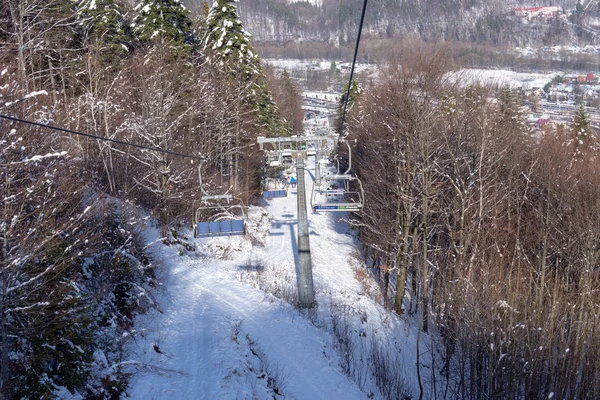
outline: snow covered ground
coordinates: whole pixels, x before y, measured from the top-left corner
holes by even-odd
[[[312,60],[290,59],[284,59],[266,58],[262,60],[265,64],[272,66],[275,70],[300,71],[308,70],[313,71],[329,71],[333,64],[336,69],[349,73],[352,65],[350,62],[345,62],[337,60]],[[355,68],[355,73],[364,73],[362,72],[374,73],[379,69],[375,64],[370,64],[356,63]]]
[[[190,239],[187,231],[188,241],[196,246],[196,251],[185,251],[182,246],[167,246],[159,242],[151,246],[155,262],[159,263],[164,285],[156,294],[158,310],[137,318],[137,334],[129,347],[132,378],[128,397],[136,399],[331,399],[398,398],[400,393],[411,395],[419,394],[415,367],[416,353],[416,323],[408,317],[398,317],[383,308],[379,291],[361,268],[356,239],[341,213],[321,214],[309,213],[309,228],[317,308],[302,311],[293,306],[296,296],[297,204],[296,189],[291,189],[288,197],[271,199],[266,207],[250,207],[247,236]],[[384,396],[378,389],[373,376],[382,356],[395,377],[390,383],[396,391]],[[314,173],[308,168],[305,175],[309,193]],[[422,351],[428,351],[428,336],[421,336]],[[158,237],[154,229],[148,228],[148,240]],[[427,375],[430,368],[423,368],[424,382],[431,381]]]
[[[540,73],[530,73],[518,72],[507,70],[483,69],[462,69],[457,72],[450,74],[453,79],[459,79],[463,82],[470,84],[475,83],[488,84],[500,86],[508,86],[514,89],[523,88],[521,89],[541,88],[558,75],[562,75],[562,72]]]
[[[514,89],[522,89],[526,90],[534,88],[541,88],[558,75],[564,75],[563,71],[539,72],[519,72],[501,69],[470,69],[464,68],[449,74],[450,79],[459,79],[467,84],[477,83],[501,86],[507,85]],[[275,59],[263,59],[265,63],[272,66],[277,70],[298,71],[326,71],[330,69],[332,65],[332,61],[322,60]],[[376,79],[378,75],[378,66],[371,64],[362,64],[358,63],[356,66],[356,73],[366,73],[371,77]],[[346,63],[339,61],[335,61],[336,68],[349,72],[352,63]]]
[[[322,2],[321,0],[290,0],[288,1],[292,3],[299,2],[307,2],[315,6],[320,6]]]

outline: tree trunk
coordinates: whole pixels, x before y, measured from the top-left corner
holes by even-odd
[[[428,211],[429,205],[428,200],[429,192],[428,194],[429,184],[427,172],[423,172],[423,181],[424,185],[422,195],[422,243],[422,258],[423,262],[422,269],[422,287],[421,294],[422,292],[421,304],[422,326],[424,332],[428,332],[428,314],[429,292],[429,282],[428,237]]]
[[[234,190],[239,190],[239,183],[238,174],[240,170],[239,167],[239,160],[241,152],[240,145],[240,120],[239,111],[235,110],[236,119],[235,134],[235,152],[234,150],[235,158],[235,163],[233,169],[233,173],[234,181],[233,179]]]
[[[396,289],[394,303],[394,311],[398,314],[402,314],[405,312],[402,306],[406,289],[406,280],[407,270],[410,258],[409,236],[411,219],[411,212],[410,205],[404,200],[399,202],[396,211],[396,226],[400,227],[397,237],[398,249],[395,259],[396,271]],[[398,186],[403,185],[401,179],[403,172],[398,166],[397,174]]]
[[[18,54],[18,81],[22,84],[26,91],[28,91],[28,84],[25,53],[25,42],[24,19],[24,5],[22,1],[19,0],[18,7],[13,7],[13,2],[9,2],[12,22],[15,28],[15,34],[17,38]]]
[[[8,327],[6,315],[8,281],[7,276],[8,272],[7,268],[8,252],[8,239],[4,233],[0,238],[2,242],[2,250],[0,254],[0,335],[0,400],[3,399],[3,390],[7,384],[9,378],[8,335]]]
[[[1,354],[0,359],[0,399],[3,399],[4,388],[7,386],[9,378],[9,359],[8,354],[9,350],[8,335],[8,327],[6,315],[6,304],[5,306],[7,287],[7,280],[5,276],[5,272],[0,272],[0,341],[1,339],[0,350]]]

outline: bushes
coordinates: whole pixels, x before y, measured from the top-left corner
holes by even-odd
[[[79,229],[87,234],[95,232],[96,243],[84,250],[86,256],[77,256],[64,261],[60,259],[68,246],[74,246],[79,239],[75,237],[67,237],[61,245],[56,245],[44,254],[39,256],[36,263],[28,266],[28,276],[35,276],[36,271],[45,270],[51,266],[56,266],[37,288],[26,291],[16,290],[15,300],[9,314],[11,359],[6,394],[8,398],[41,398],[61,386],[72,392],[77,391],[86,397],[109,398],[114,395],[109,388],[103,387],[102,381],[116,379],[109,365],[120,361],[121,353],[119,338],[124,330],[131,327],[134,315],[150,303],[144,294],[150,280],[152,271],[148,266],[135,233],[119,222],[120,218],[114,209],[108,212],[92,212],[89,219]],[[126,382],[113,382],[110,387],[126,387]],[[103,355],[104,365],[98,365],[98,352]]]

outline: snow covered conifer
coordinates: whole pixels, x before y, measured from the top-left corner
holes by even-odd
[[[89,41],[101,44],[101,51],[103,58],[109,61],[115,57],[123,57],[127,55],[131,47],[131,38],[121,5],[116,0],[74,0],[77,19],[79,23],[82,45]]]
[[[498,97],[501,117],[512,124],[516,127],[524,128],[524,123],[522,117],[522,113],[521,109],[522,101],[518,93],[507,86],[501,88]]]
[[[245,31],[236,6],[237,0],[216,0],[210,10],[206,20],[206,31],[203,41],[203,48],[208,64],[226,69],[239,76],[243,74],[243,79],[253,79],[262,74],[259,57],[252,43],[252,35]]]
[[[268,88],[267,81],[257,53],[252,42],[252,35],[244,30],[236,5],[237,0],[216,0],[210,10],[205,22],[205,32],[202,42],[203,51],[208,65],[216,72],[229,76],[233,84],[240,87],[241,93],[246,99],[245,103],[257,112],[258,125],[268,130],[270,135],[275,136],[289,133],[279,121],[278,109]]]
[[[591,151],[594,147],[593,141],[594,141],[590,118],[582,104],[575,111],[571,127],[571,133],[569,143],[573,150],[573,154],[576,159],[580,159],[590,154]]]
[[[189,14],[189,10],[178,0],[142,0],[139,4],[134,7],[135,16],[132,25],[134,33],[139,40],[146,43],[156,40],[167,40],[178,45],[188,45],[193,41],[192,24]]]

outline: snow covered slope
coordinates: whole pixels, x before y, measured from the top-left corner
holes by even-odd
[[[261,399],[274,398],[297,399],[353,399],[384,398],[376,386],[374,378],[373,348],[383,349],[389,362],[395,363],[398,393],[415,394],[417,386],[415,367],[415,330],[387,311],[367,294],[377,297],[378,290],[367,277],[357,281],[358,254],[357,244],[347,224],[339,220],[344,214],[309,214],[309,223],[314,281],[318,306],[312,310],[299,310],[293,306],[296,294],[295,257],[297,234],[296,188],[287,197],[274,199],[265,207],[251,207],[249,214],[249,232],[246,236],[190,239],[197,247],[196,251],[187,252],[175,246],[153,245],[154,256],[162,265],[164,285],[156,296],[160,310],[141,317],[136,322],[137,336],[130,347],[132,380],[128,396],[135,399]],[[306,182],[312,183],[312,171],[306,170]]]
[[[305,2],[307,2],[315,6],[321,6],[322,1],[320,0],[289,0],[290,3]]]

